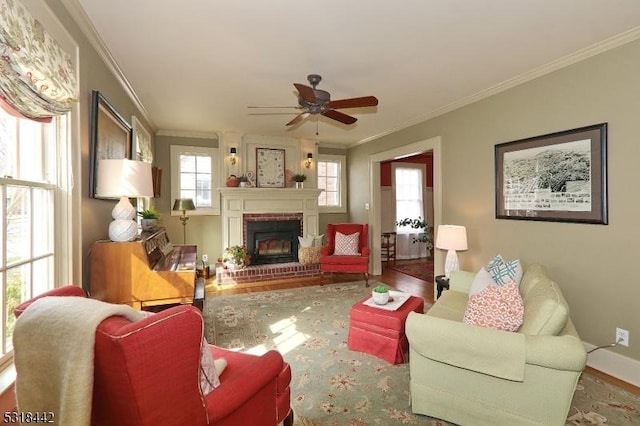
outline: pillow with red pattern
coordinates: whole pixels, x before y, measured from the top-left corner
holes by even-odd
[[[334,255],[359,255],[359,239],[360,233],[358,232],[352,234],[346,235],[336,231],[334,247]]]
[[[517,331],[523,323],[524,307],[522,298],[518,290],[518,284],[513,281],[501,286],[490,284],[483,290],[479,293],[470,297],[464,315],[463,322],[469,324],[506,331]]]

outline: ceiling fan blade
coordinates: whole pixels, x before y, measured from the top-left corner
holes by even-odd
[[[350,116],[335,110],[329,110],[327,111],[322,113],[322,115],[335,120],[341,122],[345,124],[352,124],[356,122],[357,118]]]
[[[301,109],[301,107],[299,106],[247,106],[247,108],[254,108],[252,109],[259,108],[285,108],[289,109],[293,108],[297,109]]]
[[[378,105],[378,99],[374,96],[367,96],[363,97],[344,99],[331,101],[326,105],[330,108],[337,109],[348,108],[365,107],[369,107]]]
[[[307,112],[297,115],[293,120],[292,120],[285,125],[288,126],[294,125],[299,123],[309,116],[311,114]]]
[[[294,87],[295,86],[299,93],[301,98],[306,101],[312,103],[317,103],[317,99],[315,94],[313,88],[310,87],[302,84],[294,83]]]

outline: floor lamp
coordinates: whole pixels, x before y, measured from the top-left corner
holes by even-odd
[[[436,240],[436,248],[448,250],[445,262],[445,277],[449,278],[451,271],[457,270],[460,268],[456,251],[463,250],[467,250],[467,242],[466,229],[464,226],[454,225],[439,225]]]
[[[176,199],[173,206],[173,211],[182,211],[182,215],[180,217],[183,227],[183,244],[186,244],[186,228],[187,222],[189,218],[185,212],[188,211],[196,210],[195,206],[192,199],[188,198],[182,198],[180,199]]]

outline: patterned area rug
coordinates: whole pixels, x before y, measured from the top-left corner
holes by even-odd
[[[384,267],[412,276],[425,281],[433,283],[434,281],[434,268],[433,261],[422,258],[420,259],[410,259],[393,261],[384,263]]]
[[[347,350],[348,312],[352,305],[371,291],[364,286],[364,281],[349,283],[206,298],[204,311],[206,339],[222,347],[250,353],[260,354],[270,349],[278,349],[292,368],[291,401],[295,416],[297,426],[335,425],[451,425],[443,421],[412,413],[410,405],[408,364],[392,365],[371,355]],[[584,372],[577,388],[566,425],[582,426],[631,425],[640,424],[640,397],[602,381]]]

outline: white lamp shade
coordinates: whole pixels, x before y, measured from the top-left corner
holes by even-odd
[[[439,225],[436,240],[436,248],[447,250],[468,250],[467,242],[466,229],[464,226],[454,225]]]
[[[98,179],[96,192],[97,196],[105,198],[136,197],[154,197],[153,188],[151,167],[150,163],[125,159],[106,159],[98,161]]]

